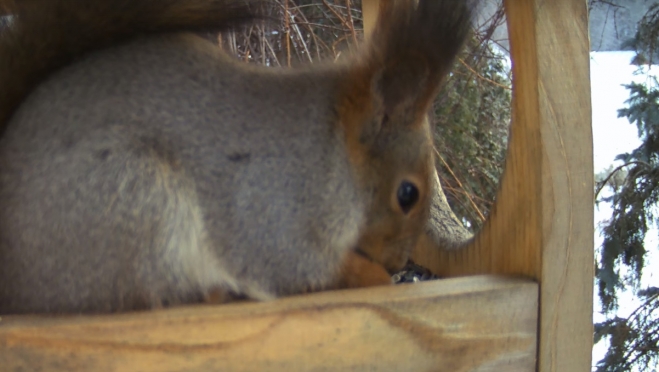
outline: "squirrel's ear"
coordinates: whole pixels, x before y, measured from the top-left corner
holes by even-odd
[[[442,81],[448,73],[471,28],[472,11],[474,0],[419,0],[416,6],[414,0],[381,0],[379,18],[365,55],[359,61],[342,72],[337,110],[346,140],[355,160],[361,159],[368,144],[382,129],[392,125],[401,126],[420,125]]]
[[[373,72],[374,94],[381,98],[386,116],[403,118],[417,122],[427,110],[442,82],[450,70],[457,55],[469,34],[471,27],[473,1],[461,0],[420,0],[415,7],[415,0],[383,0],[377,25],[374,31],[367,62]],[[396,123],[405,124],[398,119]]]
[[[422,58],[416,58],[409,56],[403,56],[388,63],[380,74],[373,76],[373,95],[377,102],[381,103],[382,114],[384,118],[382,125],[409,125],[421,122],[423,117],[427,112],[439,85],[431,81],[430,68]]]

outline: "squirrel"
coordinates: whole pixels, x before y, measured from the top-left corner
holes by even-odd
[[[434,166],[432,135],[426,113],[470,31],[473,10],[468,0],[388,0],[381,8],[373,35],[357,55],[341,62],[286,69],[247,65],[222,52],[219,47],[194,33],[231,30],[263,17],[263,0],[16,0],[8,6],[12,15],[0,36],[0,313],[101,313],[147,309],[206,301],[223,303],[238,298],[264,300],[311,291],[390,283],[389,274],[405,264],[420,235],[431,234],[427,227],[438,183]]]

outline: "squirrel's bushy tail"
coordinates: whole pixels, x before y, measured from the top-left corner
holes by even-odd
[[[261,17],[263,7],[260,0],[15,0],[4,5],[3,11],[12,15],[0,32],[0,135],[4,132],[7,122],[15,109],[30,91],[51,73],[90,52],[104,48],[143,34],[184,31],[223,31]]]

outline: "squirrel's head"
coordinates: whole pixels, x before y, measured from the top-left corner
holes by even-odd
[[[411,95],[400,104],[387,107],[387,98],[379,94],[361,94],[354,88],[355,80],[347,80],[348,84],[353,85],[351,93],[344,93],[345,100],[340,107],[341,124],[345,131],[347,149],[356,179],[368,202],[367,207],[366,224],[361,232],[357,247],[358,251],[386,268],[390,272],[398,270],[405,264],[418,236],[423,233],[428,217],[433,188],[434,157],[431,130],[425,114],[426,107],[410,107],[417,104]],[[392,93],[403,93],[406,84],[400,81],[391,86]],[[382,90],[382,81],[380,77],[375,83],[380,86],[363,87],[373,92]]]
[[[450,69],[469,32],[471,21],[471,10],[466,1],[450,0],[420,0],[417,6],[407,0],[389,0],[381,5],[379,19],[366,53],[356,62],[342,69],[338,92],[337,109],[339,121],[355,176],[368,201],[366,223],[360,235],[357,250],[392,272],[401,269],[426,226],[433,192],[434,160],[431,130],[426,115],[440,86]]]

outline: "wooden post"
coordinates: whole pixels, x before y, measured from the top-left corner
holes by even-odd
[[[369,37],[373,30],[377,21],[378,12],[380,1],[378,0],[362,0],[362,13],[363,21],[364,35],[365,39]]]
[[[456,276],[488,273],[526,276],[540,282],[539,372],[586,371],[591,368],[594,237],[593,214],[593,176],[587,4],[582,0],[505,0],[510,39],[513,70],[513,120],[505,171],[495,205],[488,220],[473,245],[462,251],[440,252],[427,245],[420,245],[415,253],[416,261],[441,275]]]

